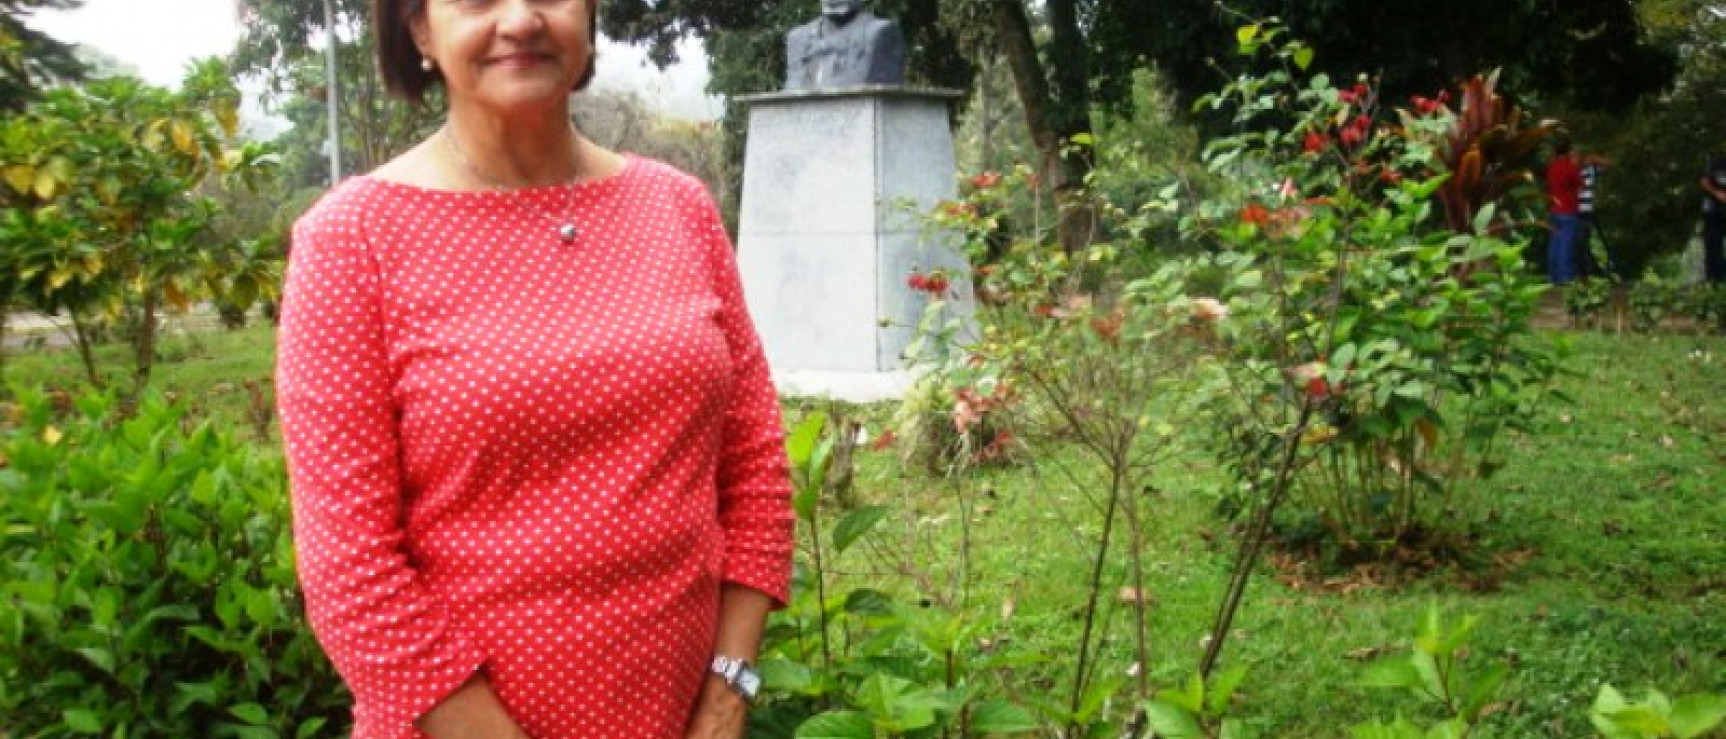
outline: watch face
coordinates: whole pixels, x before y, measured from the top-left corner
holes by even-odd
[[[755,671],[748,669],[744,669],[740,671],[735,684],[746,696],[753,698],[758,692],[760,685],[760,677]]]

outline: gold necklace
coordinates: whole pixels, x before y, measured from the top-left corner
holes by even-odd
[[[556,234],[564,244],[574,244],[580,232],[573,218],[560,218],[553,212],[544,208],[533,200],[520,197],[518,191],[526,188],[512,188],[491,177],[470,162],[452,133],[447,124],[441,131],[442,136],[458,160],[469,173],[498,192],[510,197],[511,201],[551,221],[556,227]],[[567,214],[574,214],[577,189],[573,185],[573,180],[562,185],[568,189],[568,201],[566,208]]]

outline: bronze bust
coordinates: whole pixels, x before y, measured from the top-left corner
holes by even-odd
[[[786,37],[787,67],[785,90],[814,90],[866,85],[903,85],[905,69],[905,42],[897,24],[863,10],[863,0],[821,0],[823,17],[792,29]]]

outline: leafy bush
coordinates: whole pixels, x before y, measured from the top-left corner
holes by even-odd
[[[872,739],[879,734],[908,737],[973,737],[1030,731],[1039,727],[1029,712],[992,694],[980,680],[996,657],[978,644],[983,624],[931,603],[915,606],[897,601],[885,591],[863,587],[836,591],[835,560],[866,538],[890,513],[886,506],[860,506],[847,511],[829,528],[823,521],[829,468],[837,441],[835,433],[825,432],[826,415],[817,411],[804,417],[788,436],[787,446],[796,488],[794,507],[805,534],[789,608],[774,614],[765,635],[760,665],[765,699],[750,715],[750,737],[823,737],[835,739]]]
[[[1326,77],[1302,74],[1303,45],[1278,41],[1279,28],[1252,26],[1241,30],[1242,52],[1281,66],[1261,76],[1244,75],[1201,103],[1235,112],[1239,134],[1211,142],[1205,155],[1211,168],[1243,184],[1237,190],[1199,203],[1187,221],[1194,238],[1211,238],[1227,252],[1214,262],[1238,275],[1217,295],[1231,310],[1225,332],[1231,391],[1215,406],[1227,444],[1222,456],[1244,483],[1242,510],[1292,481],[1292,503],[1321,522],[1322,542],[1334,558],[1352,560],[1405,551],[1426,553],[1447,550],[1484,508],[1468,496],[1471,481],[1489,476],[1503,464],[1496,441],[1507,430],[1528,429],[1560,366],[1557,349],[1533,330],[1532,319],[1545,287],[1522,267],[1528,215],[1513,210],[1526,179],[1509,170],[1482,172],[1489,162],[1513,161],[1541,131],[1522,131],[1490,86],[1477,81],[1463,88],[1461,109],[1453,114],[1442,102],[1417,99],[1413,110],[1394,109],[1380,101],[1370,79],[1339,89]],[[1493,114],[1507,120],[1484,125]]]
[[[1615,281],[1607,278],[1586,277],[1572,283],[1565,291],[1564,296],[1567,311],[1572,328],[1601,328],[1604,315],[1611,306]]]
[[[295,584],[283,470],[278,456],[260,454],[204,424],[187,429],[183,410],[152,394],[144,398],[130,418],[122,418],[111,395],[86,395],[62,418],[40,393],[20,392],[0,436],[0,661],[0,729],[22,736],[223,737],[257,738],[334,736],[345,723],[347,694],[303,622]]]

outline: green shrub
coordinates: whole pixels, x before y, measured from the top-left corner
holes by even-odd
[[[30,737],[60,736],[301,738],[335,734],[344,724],[348,695],[306,628],[295,585],[285,481],[280,457],[261,454],[204,424],[188,429],[183,410],[153,395],[142,399],[131,418],[122,418],[111,395],[85,395],[61,418],[42,393],[20,392],[0,435],[0,660],[0,731]]]
[[[988,623],[935,603],[913,606],[871,587],[842,588],[836,562],[887,518],[891,509],[878,505],[854,507],[829,524],[829,470],[842,429],[828,430],[826,414],[813,411],[794,427],[786,441],[796,489],[794,503],[804,546],[797,563],[792,598],[786,609],[774,613],[765,632],[760,664],[765,694],[750,716],[749,736],[761,739],[816,737],[871,739],[879,735],[915,737],[977,737],[1029,732],[1039,727],[1030,712],[993,694],[999,691],[985,679],[1001,658],[979,644]]]

